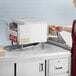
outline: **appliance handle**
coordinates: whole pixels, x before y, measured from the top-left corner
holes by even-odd
[[[43,63],[39,63],[39,72],[42,72],[44,70],[43,66],[45,65]]]

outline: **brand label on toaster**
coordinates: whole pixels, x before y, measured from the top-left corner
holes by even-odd
[[[21,42],[29,42],[29,38],[22,38],[18,40]]]

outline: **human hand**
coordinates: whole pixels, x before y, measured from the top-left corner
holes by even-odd
[[[64,29],[64,27],[62,26],[57,26],[56,29],[58,32],[62,32]]]

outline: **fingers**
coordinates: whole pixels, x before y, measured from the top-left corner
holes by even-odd
[[[57,25],[56,30],[59,32],[63,31],[63,27],[59,26],[58,27]]]

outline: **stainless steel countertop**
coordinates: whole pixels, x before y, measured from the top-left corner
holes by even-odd
[[[65,55],[65,57],[69,55],[71,55],[70,51],[67,50],[57,46],[50,44],[44,44],[44,49],[42,49],[41,44],[39,44],[34,47],[26,48],[18,50],[11,50],[13,51],[9,50],[11,51],[6,50],[5,53],[5,55],[4,56],[0,56],[0,62],[6,62],[4,61],[9,62],[15,62],[19,61],[23,59],[28,60],[29,59],[42,58],[44,59],[46,56],[46,58],[50,57],[51,58],[55,58],[64,57]]]

